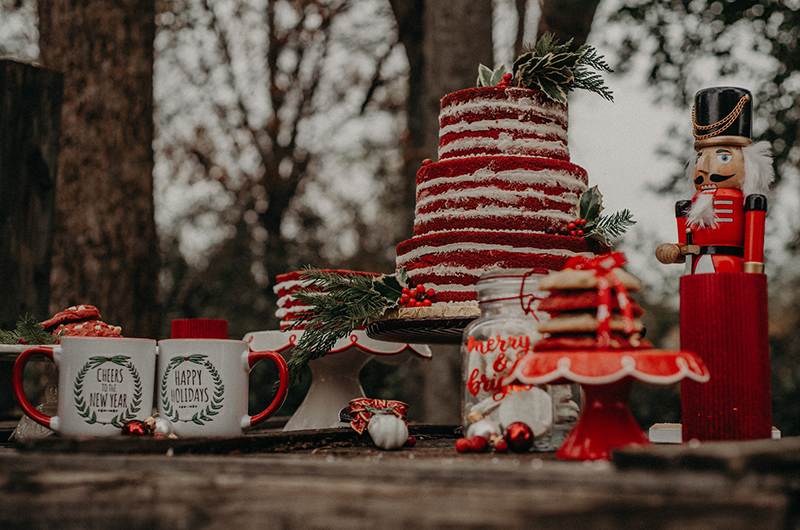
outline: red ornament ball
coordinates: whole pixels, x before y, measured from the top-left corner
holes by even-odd
[[[147,436],[151,434],[151,431],[143,421],[136,420],[132,420],[125,423],[122,428],[121,434],[125,436]]]
[[[506,430],[504,436],[510,450],[517,453],[523,453],[527,452],[532,448],[534,440],[533,430],[526,424],[522,422],[514,422],[509,425]]]

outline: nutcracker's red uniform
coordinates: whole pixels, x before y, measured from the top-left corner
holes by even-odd
[[[745,262],[763,263],[764,214],[766,209],[766,199],[761,195],[752,195],[746,200],[741,190],[732,188],[718,188],[714,190],[700,190],[693,196],[692,203],[696,202],[699,196],[706,194],[713,194],[713,207],[716,218],[716,227],[687,227],[686,217],[677,217],[678,224],[679,244],[691,244],[700,246],[700,254],[692,260],[690,273],[729,272],[742,272]]]

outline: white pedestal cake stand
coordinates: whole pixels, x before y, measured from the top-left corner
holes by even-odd
[[[359,373],[366,363],[373,358],[384,364],[398,365],[404,362],[414,355],[429,359],[432,355],[429,347],[423,344],[393,343],[370,339],[363,330],[355,330],[349,337],[339,340],[327,355],[309,362],[309,367],[312,373],[312,381],[306,397],[284,427],[284,431],[347,427],[339,418],[340,410],[348,407],[349,401],[356,398],[365,397],[359,379]],[[281,331],[274,330],[247,333],[244,338],[250,345],[251,350],[257,351],[268,350],[279,352],[288,360],[292,350],[302,335],[303,330]]]

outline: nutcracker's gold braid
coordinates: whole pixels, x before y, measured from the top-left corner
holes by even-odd
[[[701,140],[713,137],[717,135],[728,126],[737,119],[744,106],[750,99],[750,94],[745,94],[739,101],[734,109],[723,119],[711,125],[701,125],[697,124],[695,110],[695,106],[692,107],[692,120],[694,128],[693,133],[696,140]],[[717,128],[720,127],[718,131],[699,136],[695,131],[696,130],[704,131]]]

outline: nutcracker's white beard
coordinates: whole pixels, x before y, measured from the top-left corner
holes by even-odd
[[[687,225],[692,228],[708,228],[706,227],[716,228],[718,219],[714,210],[714,206],[713,201],[714,195],[709,193],[700,193],[690,207],[687,218]]]

